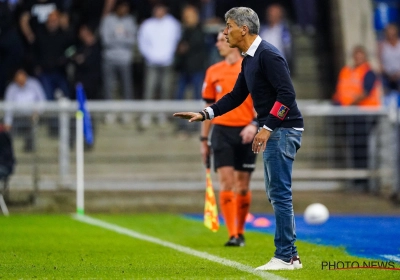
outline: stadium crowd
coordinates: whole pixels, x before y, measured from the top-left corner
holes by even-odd
[[[75,99],[75,86],[78,82],[83,84],[88,100],[133,99],[200,99],[202,85],[207,67],[222,59],[214,46],[216,36],[224,22],[224,12],[235,6],[249,6],[260,15],[261,23],[260,36],[277,47],[285,57],[291,67],[293,59],[291,31],[303,31],[310,36],[316,33],[316,0],[259,1],[255,0],[240,1],[206,0],[0,0],[0,100],[15,100],[21,101],[43,100],[40,96],[44,95],[46,100],[54,100],[62,96]],[[387,28],[382,39],[379,55],[381,66],[377,71],[384,84],[386,93],[399,90],[400,78],[400,44],[397,24],[390,24]],[[30,97],[25,94],[17,96],[19,87],[15,87],[17,77],[23,70],[29,77],[28,89],[31,84],[30,79],[39,81],[40,94],[35,90],[24,90],[32,93]],[[150,126],[152,117],[145,114],[141,118],[142,127]],[[158,118],[159,123],[165,122],[165,116],[160,114]]]
[[[223,13],[241,1],[223,3],[227,1],[197,0],[186,1],[128,0],[0,0],[0,57],[2,62],[0,68],[0,99],[4,98],[7,85],[13,80],[16,72],[22,69],[39,80],[47,100],[55,100],[56,88],[66,97],[74,99],[73,85],[78,82],[82,83],[89,99],[109,99],[116,98],[133,99],[138,98],[152,99],[157,96],[166,99],[174,98],[183,99],[187,86],[193,85],[193,98],[200,99],[202,82],[206,68],[218,58],[213,47],[217,29],[211,36],[205,32],[204,24],[223,23]],[[290,47],[290,35],[286,25],[283,29],[283,44],[274,39],[286,52]],[[279,23],[282,18],[282,7],[275,4],[275,10],[270,13],[272,20]],[[260,10],[265,10],[269,2],[250,1]],[[115,83],[116,79],[120,81],[121,96],[115,96]],[[280,27],[266,35],[272,38],[280,33]],[[173,74],[177,74],[178,88],[173,88]],[[157,86],[161,88],[161,93],[157,93]],[[140,77],[146,77],[144,84]],[[138,61],[145,62],[138,65]]]

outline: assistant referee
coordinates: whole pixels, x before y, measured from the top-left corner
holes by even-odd
[[[255,119],[255,112],[250,94],[241,105],[227,113],[210,121],[203,121],[201,129],[201,152],[205,163],[210,153],[208,142],[212,125],[211,139],[210,139],[214,162],[214,167],[218,175],[220,189],[219,194],[219,205],[228,231],[229,239],[224,246],[245,246],[244,234],[245,224],[251,201],[250,182],[251,174],[254,170],[256,155],[252,151],[252,141],[258,129],[258,123]],[[242,57],[238,48],[230,48],[222,31],[217,36],[216,47],[224,60],[212,65],[207,69],[203,87],[202,96],[208,106],[210,106],[232,90],[241,68]]]

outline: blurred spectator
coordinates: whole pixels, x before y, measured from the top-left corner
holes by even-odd
[[[358,106],[363,107],[380,106],[381,102],[380,89],[379,81],[369,65],[365,48],[361,46],[356,46],[353,50],[353,66],[344,66],[340,72],[335,93],[333,97],[333,102],[338,105],[345,106]],[[347,167],[358,169],[367,169],[369,165],[369,148],[368,144],[370,136],[373,132],[374,127],[376,123],[376,116],[360,115],[353,116],[337,117],[335,121],[336,134],[345,136],[345,143],[348,150],[346,154],[350,153],[350,166]],[[367,191],[368,189],[368,179],[358,179],[353,181],[354,187]]]
[[[13,145],[13,142],[10,134],[6,129],[4,125],[0,123],[0,180],[1,180],[7,177],[13,173],[14,169],[15,161]]]
[[[48,17],[51,13],[55,11],[59,11],[59,27],[65,30],[69,28],[69,17],[68,12],[63,8],[65,7],[62,0],[24,0],[23,5],[22,12],[20,18],[20,28],[26,40],[29,44],[33,44],[40,29],[43,29],[47,23]]]
[[[372,0],[374,12],[373,16],[374,18],[374,26],[377,33],[377,36],[380,40],[383,39],[384,31],[388,24],[393,24],[400,23],[400,0]]]
[[[100,28],[100,34],[103,45],[103,69],[104,95],[105,99],[111,99],[115,88],[115,84],[117,75],[121,78],[122,90],[124,98],[128,100],[133,98],[132,64],[133,58],[133,47],[135,43],[137,27],[133,16],[129,14],[130,10],[129,3],[125,0],[123,1],[118,1],[113,12],[103,18]]]
[[[222,60],[222,58],[219,53],[215,46],[215,40],[218,35],[219,30],[225,25],[223,18],[218,17],[216,13],[217,13],[217,8],[218,0],[200,0],[199,11],[200,17],[200,21],[203,25],[203,28],[206,32],[205,39],[206,43],[206,47],[207,59],[206,68]]]
[[[46,100],[43,88],[39,82],[35,78],[31,77],[22,69],[18,69],[15,74],[13,81],[7,87],[5,97],[6,111],[4,119],[4,124],[7,130],[12,129],[12,135],[23,136],[25,140],[24,151],[28,152],[33,150],[34,147],[33,142],[33,123],[42,109],[40,105]],[[13,104],[24,105],[23,108],[15,113],[13,109]]]
[[[146,76],[144,88],[144,99],[148,100],[155,99],[157,93],[159,90],[161,99],[171,99],[171,90],[173,83],[173,71],[172,67],[175,51],[180,38],[181,31],[180,24],[173,16],[168,13],[168,9],[165,4],[159,3],[154,6],[153,10],[152,17],[144,21],[141,25],[138,32],[138,47],[145,60],[145,68]],[[142,114],[140,123],[143,129],[151,125],[151,115],[147,114]],[[159,118],[160,125],[165,122],[165,115],[160,113]]]
[[[201,93],[205,72],[207,57],[205,39],[205,34],[199,19],[199,13],[196,7],[188,4],[182,11],[182,18],[183,26],[182,37],[179,43],[176,51],[175,68],[179,74],[177,94],[176,98],[180,100],[184,99],[187,87],[192,84],[193,90],[194,99],[201,99]]]
[[[308,35],[314,35],[316,31],[316,23],[317,17],[316,4],[316,0],[292,0],[294,5],[297,22],[296,23],[296,27],[299,31],[304,32]]]
[[[180,22],[180,14],[182,6],[185,2],[190,1],[194,1],[192,0],[183,0],[185,1],[179,0],[130,0],[130,1],[134,8],[138,22],[141,24],[145,20],[153,16],[155,7],[160,5],[168,7],[168,14],[172,16]],[[201,1],[199,0],[194,0],[195,1]]]
[[[46,23],[45,29],[38,31],[34,46],[34,66],[35,73],[41,82],[45,92],[47,100],[55,100],[55,91],[57,88],[61,90],[66,97],[71,97],[69,86],[66,76],[65,69],[67,62],[67,58],[65,54],[68,47],[72,45],[73,41],[70,33],[61,29],[60,16],[59,11],[53,11],[48,16]]]
[[[398,27],[393,24],[388,24],[385,29],[385,37],[384,41],[380,45],[380,59],[382,72],[382,76],[383,84],[386,95],[393,91],[400,93],[400,40],[399,36]]]
[[[196,7],[191,5],[186,5],[182,11],[182,18],[183,26],[182,37],[177,48],[175,58],[175,69],[178,73],[178,86],[176,96],[177,100],[181,100],[185,99],[188,87],[191,86],[192,99],[201,99],[202,87],[208,60],[206,41],[206,37],[202,25],[199,20],[199,13]],[[189,126],[186,120],[178,120],[177,125],[178,133],[180,138],[185,139],[190,135],[190,132],[197,133],[198,127],[193,125]]]
[[[102,83],[101,74],[102,65],[101,48],[100,42],[92,30],[87,25],[82,25],[79,29],[78,35],[79,39],[78,45],[75,53],[71,58],[75,66],[74,80],[75,84],[79,82],[83,85],[88,100],[100,99],[102,98],[101,93],[101,87]]]
[[[266,8],[265,19],[266,17],[266,22],[260,26],[260,37],[275,46],[281,53],[285,58],[290,66],[292,66],[292,37],[289,29],[287,24],[284,19],[285,19],[285,13],[284,9],[281,5],[277,4],[272,4]]]
[[[367,58],[367,54],[365,48],[361,46],[356,46],[353,50],[353,66],[344,66],[340,72],[337,85],[336,92],[333,99],[338,105],[346,106],[350,106],[354,105],[359,106],[378,106],[381,104],[380,99],[380,95],[377,78],[370,65]]]
[[[22,61],[23,57],[23,48],[22,41],[18,32],[16,25],[15,15],[14,13],[15,3],[5,0],[1,0],[0,3],[0,70],[0,99],[3,99],[5,87],[6,87],[7,81],[12,79],[11,74],[15,70],[16,65],[20,65]]]
[[[102,18],[103,18],[111,12],[115,6],[116,0],[67,0],[72,1],[70,11],[72,19],[71,20],[74,27],[78,27],[82,25],[86,25],[92,30],[96,33],[99,27]]]
[[[200,16],[201,20],[203,23],[207,23],[212,22],[221,23],[222,21],[221,19],[216,17],[216,0],[201,0],[201,5]]]

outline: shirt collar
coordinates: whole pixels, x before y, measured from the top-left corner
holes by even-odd
[[[245,56],[249,55],[250,56],[254,57],[256,51],[262,40],[260,36],[257,36],[255,40],[253,42],[249,48],[245,53],[243,51],[242,55]]]

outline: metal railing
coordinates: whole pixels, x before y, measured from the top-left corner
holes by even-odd
[[[94,121],[95,135],[95,143],[93,147],[86,147],[85,160],[85,172],[88,188],[93,190],[110,188],[118,189],[165,188],[203,188],[203,175],[199,152],[198,131],[191,131],[193,137],[180,139],[180,133],[176,131],[175,122],[171,117],[173,112],[182,111],[199,111],[205,104],[201,101],[89,101],[87,105]],[[294,187],[305,188],[323,188],[327,185],[337,187],[351,187],[352,183],[359,181],[368,181],[368,190],[378,192],[385,188],[399,193],[398,164],[397,148],[399,139],[395,115],[397,111],[386,108],[374,108],[340,107],[314,100],[298,100],[299,105],[305,120],[305,129],[302,146],[296,158],[293,177]],[[19,186],[30,186],[36,179],[39,189],[69,188],[74,189],[75,183],[74,156],[75,127],[74,117],[77,106],[75,101],[61,99],[57,102],[48,102],[42,106],[40,120],[36,125],[34,137],[36,145],[34,153],[24,152],[17,134],[15,138],[15,147],[18,163],[11,184]],[[170,121],[164,126],[153,125],[144,131],[138,123],[140,114],[145,113],[166,113]],[[261,158],[259,157],[257,168],[253,176],[254,186],[263,188]],[[107,123],[107,117],[109,115],[124,117],[122,122]],[[14,103],[15,118],[18,118],[18,111],[24,111],[23,106]],[[4,114],[6,103],[0,103],[0,114]]]

